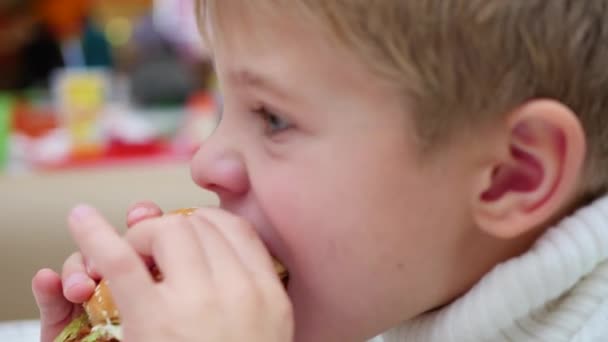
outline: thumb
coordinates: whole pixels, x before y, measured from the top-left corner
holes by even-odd
[[[44,269],[38,272],[32,280],[32,290],[40,312],[41,338],[41,342],[51,342],[72,319],[81,312],[76,312],[76,306],[67,300],[63,295],[61,280],[60,276],[52,270]]]

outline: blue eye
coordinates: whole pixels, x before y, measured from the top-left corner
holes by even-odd
[[[282,118],[278,115],[273,113],[265,108],[262,108],[256,111],[259,113],[264,121],[265,121],[267,133],[270,134],[275,134],[286,130],[292,127],[291,123],[286,120]]]

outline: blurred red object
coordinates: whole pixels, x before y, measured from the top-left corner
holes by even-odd
[[[14,109],[13,124],[13,131],[34,138],[42,137],[51,131],[59,127],[59,121],[56,114],[49,109],[36,108],[24,101],[18,101],[15,105]]]
[[[37,2],[39,16],[52,30],[56,37],[61,40],[67,39],[79,35],[82,30],[83,21],[91,12],[93,5],[93,1],[89,0],[47,0]]]
[[[159,155],[170,152],[168,144],[160,139],[139,144],[126,143],[118,139],[111,141],[106,151],[106,158],[122,158],[150,156],[155,155]]]

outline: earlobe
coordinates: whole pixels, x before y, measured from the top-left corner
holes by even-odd
[[[530,231],[549,220],[568,204],[578,186],[586,149],[584,132],[576,115],[567,107],[555,101],[549,100],[535,100],[521,106],[510,115],[505,125],[505,138],[497,140],[498,149],[494,149],[493,163],[487,165],[480,171],[481,187],[476,190],[474,209],[474,219],[480,228],[490,234],[502,238],[514,238]]]

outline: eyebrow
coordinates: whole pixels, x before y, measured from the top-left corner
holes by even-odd
[[[272,94],[279,98],[289,98],[289,95],[277,84],[268,78],[263,76],[264,75],[257,74],[249,70],[244,69],[240,70],[237,70],[229,73],[229,79],[236,84],[257,88]]]

